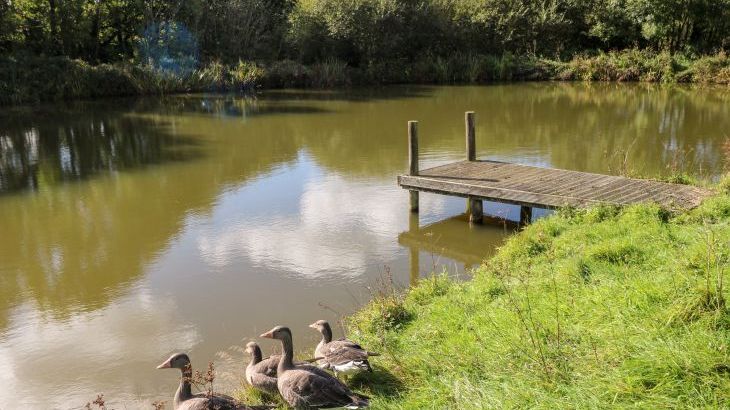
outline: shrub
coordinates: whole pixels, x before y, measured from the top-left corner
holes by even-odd
[[[708,56],[702,57],[693,62],[689,70],[692,81],[700,83],[709,83],[730,84],[730,58],[725,52],[721,52],[713,56]]]

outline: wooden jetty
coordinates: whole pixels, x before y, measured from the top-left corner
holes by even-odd
[[[546,168],[494,161],[476,159],[475,112],[467,112],[465,116],[466,134],[466,160],[423,170],[418,169],[418,122],[413,120],[408,123],[409,155],[409,174],[398,176],[398,185],[410,191],[410,207],[412,212],[418,212],[420,191],[467,198],[470,222],[481,223],[483,216],[482,200],[521,205],[520,224],[531,222],[533,207],[552,209],[568,206],[583,207],[598,204],[608,204],[625,205],[642,202],[652,202],[669,209],[690,209],[699,205],[704,198],[710,195],[712,191],[692,186],[567,170]]]

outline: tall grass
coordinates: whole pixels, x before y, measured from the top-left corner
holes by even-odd
[[[94,67],[83,61],[59,57],[50,58],[40,57],[23,57],[21,58],[0,58],[0,104],[12,104],[33,102],[131,95],[164,94],[198,91],[247,91],[253,89],[262,82],[264,71],[259,65],[248,62],[241,62],[232,66],[227,66],[214,61],[198,69],[186,72],[165,71],[148,66],[133,64],[98,65]]]
[[[423,282],[399,300],[400,320],[395,325],[381,318],[394,309],[386,299],[378,299],[349,319],[350,337],[384,354],[375,363],[391,370],[404,385],[394,396],[376,396],[373,407],[398,409],[441,408],[727,408],[730,404],[730,353],[727,342],[730,331],[730,311],[726,304],[728,293],[724,278],[730,273],[730,196],[721,193],[692,212],[675,216],[649,204],[625,208],[599,207],[588,210],[568,209],[539,221],[509,240],[496,256],[476,271],[472,282],[458,283],[441,276]]]
[[[457,53],[447,56],[428,54],[413,61],[399,59],[367,62],[354,68],[341,61],[332,59],[310,65],[288,60],[263,64],[243,61],[228,66],[215,60],[194,70],[181,71],[167,71],[148,66],[129,63],[92,66],[82,61],[59,57],[36,57],[0,58],[0,105],[55,100],[127,95],[160,94],[201,91],[251,91],[259,87],[281,88],[286,87],[330,88],[357,85],[408,83],[440,84],[546,80],[684,82],[730,84],[730,57],[723,53],[696,58],[634,49],[593,55],[580,54],[568,61],[558,61],[526,55],[520,56],[507,53],[499,56]]]

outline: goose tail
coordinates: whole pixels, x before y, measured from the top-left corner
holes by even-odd
[[[352,393],[351,398],[353,402],[345,406],[346,409],[359,409],[368,407],[369,403],[370,397],[357,393]]]

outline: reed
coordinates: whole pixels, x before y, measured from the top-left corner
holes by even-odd
[[[145,65],[126,63],[91,65],[83,61],[59,57],[39,57],[25,56],[0,58],[0,105],[60,100],[94,98],[113,96],[163,94],[203,91],[224,91],[251,92],[260,87],[278,88],[289,87],[332,88],[368,85],[412,83],[427,84],[456,84],[507,81],[569,80],[576,81],[633,81],[669,83],[684,82],[730,84],[730,57],[721,52],[715,55],[692,58],[678,54],[656,53],[647,50],[631,49],[618,52],[579,54],[567,61],[553,60],[532,55],[459,53],[444,55],[427,54],[414,60],[400,59],[367,62],[353,67],[340,60],[330,59],[307,65],[291,60],[261,63],[240,60],[236,64],[228,65],[214,60],[193,70],[181,71],[169,71]]]

